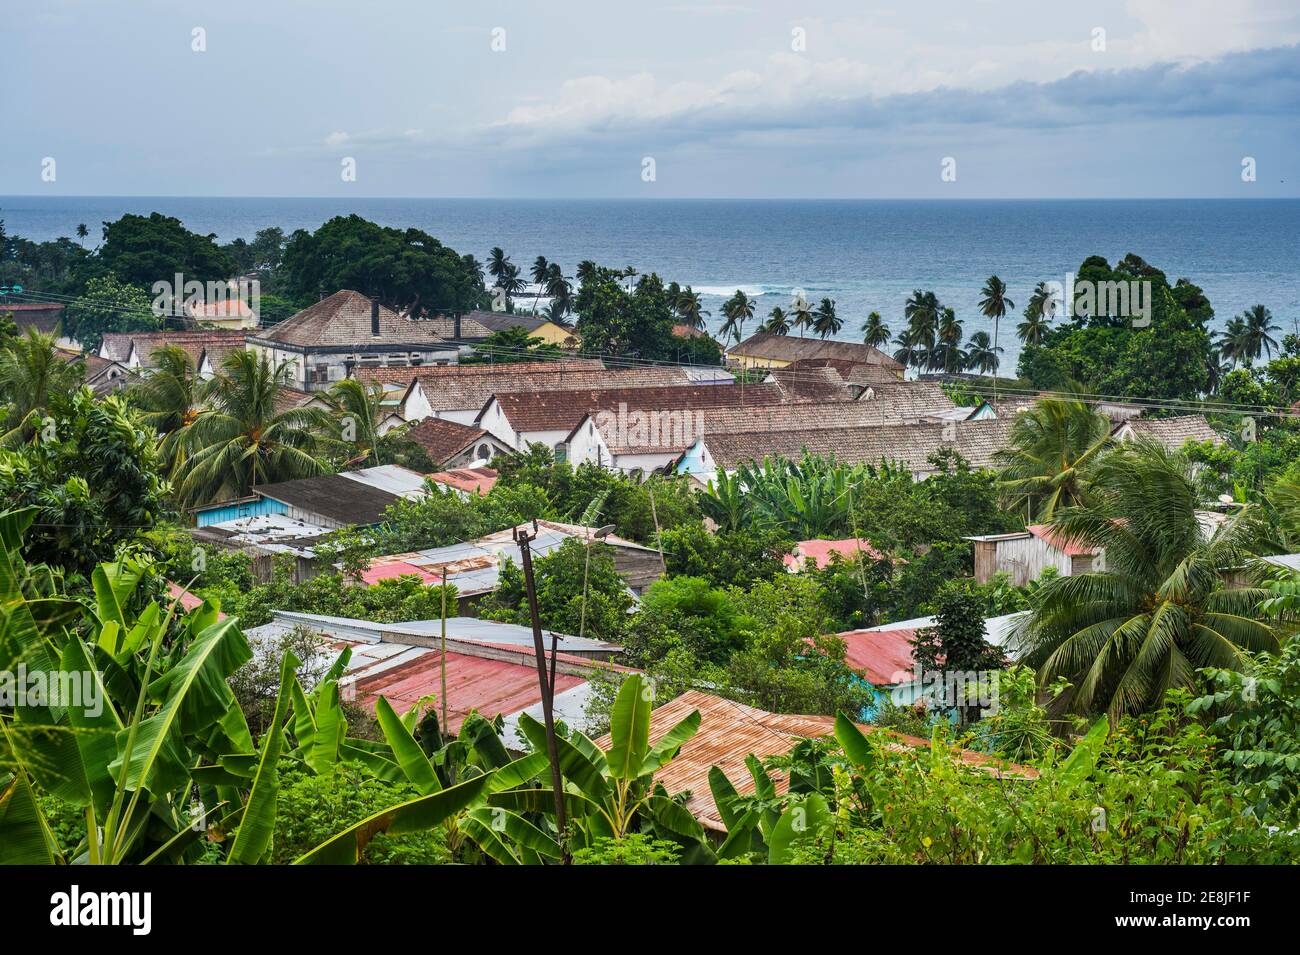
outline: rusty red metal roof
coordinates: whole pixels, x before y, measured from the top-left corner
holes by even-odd
[[[809,540],[801,541],[796,544],[792,553],[784,556],[785,566],[798,570],[812,563],[819,569],[826,567],[831,561],[832,555],[837,553],[846,558],[852,558],[863,552],[873,560],[880,560],[883,556],[866,538],[837,540]]]
[[[1096,554],[1096,548],[1090,546],[1077,541],[1067,539],[1058,531],[1044,524],[1033,524],[1026,527],[1027,531],[1068,556],[1090,556]]]
[[[846,643],[846,663],[852,668],[862,673],[865,679],[874,686],[895,686],[912,681],[914,668],[913,649],[910,642],[916,633],[916,629],[904,628],[891,630],[863,630],[843,632],[837,635]]]

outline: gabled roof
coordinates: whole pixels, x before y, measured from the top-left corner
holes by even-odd
[[[917,475],[932,470],[927,458],[943,448],[952,448],[975,469],[992,467],[995,453],[1005,447],[1009,436],[1010,422],[1004,419],[992,420],[939,423],[935,422],[800,430],[776,430],[730,433],[708,433],[703,440],[716,465],[730,471],[747,462],[760,462],[766,457],[800,458],[805,450],[816,456],[829,457],[846,464],[878,464],[883,461],[901,464]]]
[[[1097,553],[1097,549],[1081,542],[1065,538],[1059,531],[1044,524],[1027,525],[1026,530],[1031,534],[1068,556],[1093,556]]]
[[[836,368],[826,366],[772,369],[765,380],[778,385],[787,397],[794,399],[840,401],[849,400],[856,396],[856,390],[850,388]]]
[[[797,542],[794,546],[792,553],[784,555],[783,561],[786,567],[796,570],[803,570],[809,563],[819,569],[828,566],[832,561],[832,555],[837,554],[845,558],[856,558],[860,553],[873,560],[880,560],[883,556],[866,538],[837,540],[808,540]]]
[[[598,359],[565,358],[548,361],[514,362],[428,366],[418,368],[361,366],[354,370],[354,377],[362,381],[406,385],[414,377],[420,380],[422,385],[432,389],[441,383],[450,386],[461,379],[482,377],[503,378],[541,374],[564,374],[585,371],[598,371],[605,368],[603,361]]]
[[[800,359],[833,358],[858,364],[883,366],[902,374],[905,367],[885,353],[871,346],[857,343],[761,333],[757,333],[727,351],[729,355],[739,355],[754,359],[769,359],[792,362]]]
[[[154,367],[153,352],[165,346],[177,346],[187,353],[197,369],[205,353],[214,369],[218,368],[226,355],[244,348],[248,331],[240,329],[207,329],[148,332],[104,333],[99,354],[112,360],[124,363],[128,361],[133,347],[138,361],[142,367]]]
[[[623,388],[598,388],[537,393],[516,392],[498,393],[493,396],[515,432],[562,431],[567,435],[590,412],[604,410],[617,411],[621,403],[629,410],[647,412],[719,407],[758,406],[783,402],[784,396],[776,385],[693,384],[665,387]]]
[[[474,468],[462,468],[432,473],[427,476],[429,482],[471,494],[487,494],[495,484],[497,479],[497,471],[489,467],[476,467]]]
[[[805,358],[795,360],[785,367],[789,370],[805,370],[815,368],[834,368],[846,383],[853,385],[863,385],[896,382],[900,380],[893,367],[881,364],[867,364],[857,361],[833,358]]]
[[[397,381],[404,385],[413,379],[419,382],[425,399],[433,411],[451,411],[480,410],[494,394],[510,392],[542,392],[584,390],[613,387],[636,388],[688,384],[690,380],[684,369],[677,367],[654,367],[622,369],[550,367],[543,363],[527,363],[512,369],[510,365],[474,365],[474,369],[497,369],[490,373],[449,375],[435,374],[443,369],[356,369],[355,373],[360,380]],[[377,372],[391,373],[380,377]]]
[[[406,469],[390,465],[353,472],[326,475],[264,485],[254,488],[255,494],[278,501],[307,513],[321,516],[344,525],[378,524],[387,508],[403,498],[412,496],[414,486],[423,485],[423,477]]]
[[[353,290],[343,290],[335,293],[256,335],[257,340],[301,347],[330,347],[379,344],[390,345],[406,344],[455,348],[438,335],[430,323],[408,319],[382,304],[378,308],[380,334],[374,337],[371,324],[372,306],[370,298]]]
[[[1222,438],[1202,414],[1195,414],[1164,418],[1133,418],[1118,426],[1116,432],[1129,428],[1135,436],[1152,439],[1174,450],[1180,449],[1188,441],[1222,443]]]
[[[481,440],[490,439],[495,446],[498,442],[482,429],[457,423],[449,420],[430,417],[423,419],[403,433],[403,437],[414,442],[424,449],[434,463],[440,467],[448,461]]]

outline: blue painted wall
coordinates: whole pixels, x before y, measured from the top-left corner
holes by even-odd
[[[228,505],[213,507],[196,512],[197,526],[202,527],[231,520],[273,514],[286,514],[290,508],[282,502],[267,498],[258,498],[257,500]]]

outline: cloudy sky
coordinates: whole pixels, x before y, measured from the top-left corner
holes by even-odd
[[[104,195],[913,197],[1300,196],[1300,5],[1293,0],[947,0],[718,3],[602,0],[432,2],[428,0],[39,0],[5,0],[0,85],[4,122],[0,194]],[[1242,182],[1242,158],[1254,157],[1258,181]],[[46,157],[55,159],[56,180],[41,180]],[[944,158],[955,160],[956,181],[942,179]],[[355,182],[341,177],[347,159],[355,161]]]

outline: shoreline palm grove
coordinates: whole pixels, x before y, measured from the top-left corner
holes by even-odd
[[[962,317],[925,288],[859,316],[801,297],[763,313],[739,290],[712,316],[692,288],[624,263],[513,261],[508,249],[454,250],[427,233],[340,216],[312,232],[270,229],[224,245],[156,212],[38,243],[0,230],[0,592],[0,863],[334,863],[593,864],[1286,863],[1300,855],[1300,341],[1264,303],[1221,321],[1194,276],[1170,276],[1136,254],[1079,262],[1080,283],[1148,283],[1146,319],[1061,308],[1046,284],[1014,289],[992,274],[980,290],[980,313],[995,329],[966,335]],[[228,307],[155,310],[152,286],[178,275],[200,283],[257,282],[258,300]],[[703,422],[681,447],[621,434],[619,407]],[[1016,368],[999,367],[1007,335],[1021,343]],[[540,682],[532,634],[534,615],[545,637]],[[537,535],[526,564],[516,536]]]

